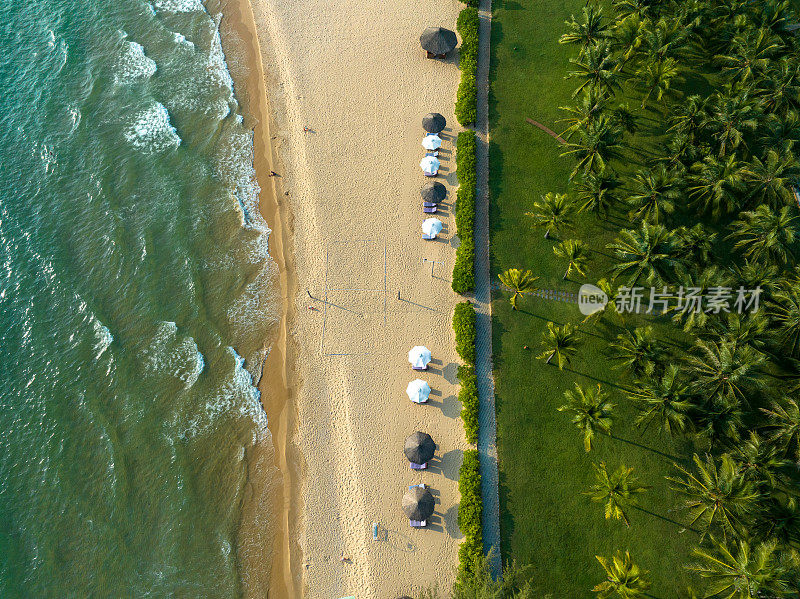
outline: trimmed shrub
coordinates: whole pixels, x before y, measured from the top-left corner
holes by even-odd
[[[459,474],[459,491],[461,497],[458,514],[458,525],[465,537],[459,549],[459,573],[471,573],[482,556],[482,507],[480,461],[477,450],[469,450],[464,453],[463,462]]]
[[[460,386],[458,398],[462,406],[461,417],[467,441],[471,444],[476,444],[478,440],[479,426],[479,400],[477,386],[477,377],[473,367],[461,365],[458,369],[458,375]]]
[[[477,92],[476,87],[477,65],[479,46],[479,20],[477,8],[471,7],[463,9],[459,15],[457,22],[457,30],[461,37],[462,42],[460,50],[459,66],[461,71],[461,78],[456,97],[455,114],[458,121],[463,127],[475,123],[477,111]]]
[[[463,3],[470,7],[473,7],[477,9],[479,5],[479,0],[462,0]]]
[[[474,228],[477,175],[476,170],[476,141],[474,131],[464,131],[458,134],[456,149],[456,170],[459,187],[456,200],[455,211],[456,232],[460,239],[460,244],[457,250],[452,280],[452,288],[456,293],[463,294],[474,290],[474,243],[473,234]]]
[[[453,327],[455,332],[456,350],[461,359],[470,364],[474,364],[476,351],[475,345],[476,337],[476,320],[475,309],[472,303],[465,301],[456,305],[453,317]]]
[[[474,131],[468,130],[460,132],[457,138],[456,156],[457,178],[459,185],[469,187],[474,191],[477,182],[476,161],[476,137]]]

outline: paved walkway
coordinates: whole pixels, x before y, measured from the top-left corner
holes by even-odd
[[[480,403],[479,421],[480,425],[478,445],[481,461],[483,510],[483,542],[486,553],[493,549],[492,571],[496,575],[501,573],[498,477],[494,385],[492,370],[491,291],[489,253],[488,128],[488,105],[491,21],[491,0],[481,0],[479,7],[479,51],[477,71],[477,116],[476,123],[477,145],[477,184],[475,234],[475,287],[477,339],[476,370]]]

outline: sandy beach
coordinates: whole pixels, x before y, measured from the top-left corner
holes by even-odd
[[[427,26],[440,25],[453,29],[461,3],[447,0],[423,6],[408,0],[369,7],[357,2],[251,0],[263,65],[252,65],[247,74],[250,96],[262,89],[269,102],[250,97],[249,111],[256,116],[256,151],[264,217],[273,229],[269,249],[281,268],[285,307],[284,325],[265,366],[262,389],[284,484],[269,597],[388,597],[435,585],[448,589],[453,579],[461,533],[457,525],[457,477],[465,445],[457,398],[457,363],[451,326],[452,309],[459,298],[449,289],[456,244],[453,234],[455,120],[453,102],[459,75],[455,59],[427,60],[417,38]],[[438,216],[446,225],[438,240],[422,241],[420,188],[426,181],[418,165],[423,155],[421,117],[434,110],[447,117],[439,178],[449,189]],[[399,506],[407,486],[423,482],[431,488],[438,504],[427,529],[412,529]],[[405,437],[418,429],[431,434],[439,448],[427,472],[412,472],[402,450]],[[434,360],[429,371],[416,375],[407,361],[407,351],[418,343],[431,349]],[[406,384],[419,376],[434,389],[428,405],[412,405],[405,393]],[[242,38],[247,38],[247,3],[226,12]],[[372,525],[378,523],[379,540],[373,540]],[[265,177],[273,168],[279,176]]]

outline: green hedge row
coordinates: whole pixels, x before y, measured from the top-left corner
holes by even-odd
[[[467,450],[464,454],[464,458],[459,474],[459,490],[461,498],[458,514],[458,525],[465,538],[459,549],[459,570],[461,575],[470,574],[470,570],[479,562],[483,552],[482,529],[482,508],[480,463],[478,450]]]
[[[456,350],[459,356],[463,360],[469,364],[474,364],[476,351],[475,345],[476,339],[476,321],[475,308],[471,302],[465,301],[456,305],[453,317],[453,326],[455,334],[456,346]]]
[[[476,141],[474,131],[468,130],[460,132],[457,139],[456,154],[456,170],[459,187],[457,193],[455,212],[456,232],[460,239],[460,244],[457,250],[452,280],[452,288],[456,293],[463,294],[474,290],[474,242],[473,233],[474,229],[477,176],[476,169]]]
[[[461,78],[456,97],[455,114],[458,121],[463,127],[475,123],[477,110],[477,93],[476,86],[477,64],[479,45],[479,38],[478,31],[479,23],[478,10],[470,6],[462,10],[457,21],[457,28],[462,40],[459,59],[461,74]]]
[[[479,403],[477,387],[477,377],[473,367],[463,365],[458,367],[458,375],[460,386],[458,398],[462,406],[461,415],[467,441],[471,444],[476,444],[478,440],[479,424]]]
[[[476,9],[479,7],[479,0],[462,0],[463,3],[470,7],[472,7]]]

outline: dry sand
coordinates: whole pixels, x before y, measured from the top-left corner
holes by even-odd
[[[455,61],[426,60],[417,39],[426,26],[441,25],[453,29],[461,4],[455,0],[401,0],[366,5],[355,0],[252,0],[272,121],[256,128],[256,149],[268,155],[267,144],[277,151],[277,200],[262,201],[266,219],[273,228],[272,253],[284,267],[288,335],[277,343],[264,377],[265,392],[279,377],[289,382],[288,393],[267,393],[267,409],[285,483],[283,533],[278,536],[270,597],[336,598],[353,594],[359,599],[392,597],[430,585],[450,588],[462,535],[457,526],[457,477],[465,445],[457,398],[457,359],[451,326],[452,308],[459,299],[449,288],[455,249],[453,207],[455,197],[453,101],[459,75]],[[438,216],[446,225],[438,241],[422,241],[420,188],[426,181],[418,165],[423,155],[421,118],[430,111],[441,112],[448,119],[439,178],[450,190]],[[411,529],[399,506],[408,484],[429,484],[438,502],[427,529]],[[416,344],[429,346],[435,359],[430,370],[419,375],[435,389],[428,405],[413,405],[404,393],[407,383],[418,376],[407,362],[407,351]],[[439,447],[428,472],[412,472],[402,452],[404,438],[417,429],[430,433]],[[379,523],[379,541],[372,540],[372,522]]]

